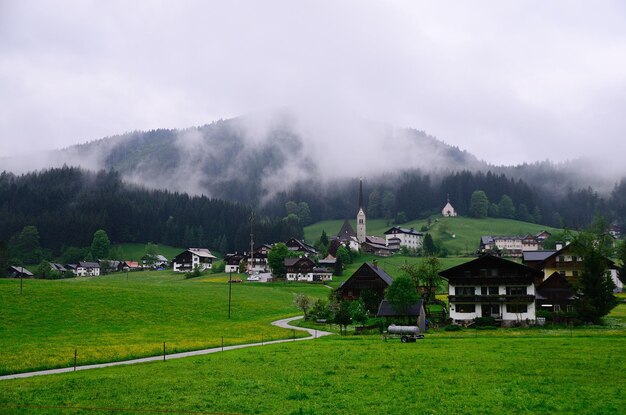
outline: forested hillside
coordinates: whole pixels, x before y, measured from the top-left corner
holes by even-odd
[[[65,167],[18,176],[7,173],[0,174],[0,241],[7,242],[26,226],[36,226],[41,246],[53,250],[53,254],[59,254],[62,249],[71,246],[89,246],[96,230],[104,229],[113,243],[128,242],[151,242],[183,247],[196,246],[209,247],[223,252],[231,250],[245,250],[249,243],[251,208],[245,205],[221,200],[160,190],[149,190],[123,183],[118,173],[112,171],[88,172],[75,168]],[[277,241],[302,234],[302,227],[297,220],[256,216],[254,223],[254,234],[258,241]]]

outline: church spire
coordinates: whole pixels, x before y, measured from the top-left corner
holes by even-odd
[[[362,182],[362,178],[360,178],[359,196],[358,199],[358,208],[359,210],[363,208],[363,195]]]

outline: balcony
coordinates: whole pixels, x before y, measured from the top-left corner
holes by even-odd
[[[461,295],[449,295],[448,298],[450,303],[512,303],[529,304],[535,301],[535,295],[467,295],[469,296]]]

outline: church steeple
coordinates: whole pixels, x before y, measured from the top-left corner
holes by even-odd
[[[363,198],[362,181],[362,177],[360,180],[359,192],[358,201],[358,208],[360,211],[363,207]]]
[[[356,232],[357,240],[361,243],[366,242],[366,217],[365,212],[363,208],[363,198],[362,179],[360,179],[359,190],[359,194],[357,220],[357,228]]]

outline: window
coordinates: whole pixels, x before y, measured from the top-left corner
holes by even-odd
[[[575,270],[572,272],[573,277],[577,278],[579,273],[577,272],[579,271]]]
[[[521,287],[506,287],[506,295],[512,295],[510,296],[517,295],[526,295],[527,293],[527,288],[528,287],[525,286]]]
[[[472,287],[455,287],[455,295],[460,296],[470,296],[475,294],[475,289],[472,285]]]
[[[567,312],[573,312],[573,305],[569,304],[566,307]]]
[[[563,256],[558,256],[558,262],[563,262],[565,261],[565,257]]]
[[[525,304],[506,304],[506,309],[508,313],[514,313],[518,314],[527,312],[527,305]]]
[[[560,312],[561,310],[561,309],[560,305],[556,304],[554,306],[554,312]]]
[[[455,306],[456,312],[461,313],[474,313],[475,311],[475,304],[456,304]]]
[[[483,287],[485,286],[481,287],[481,295],[498,295],[499,293],[498,287],[496,286]]]

